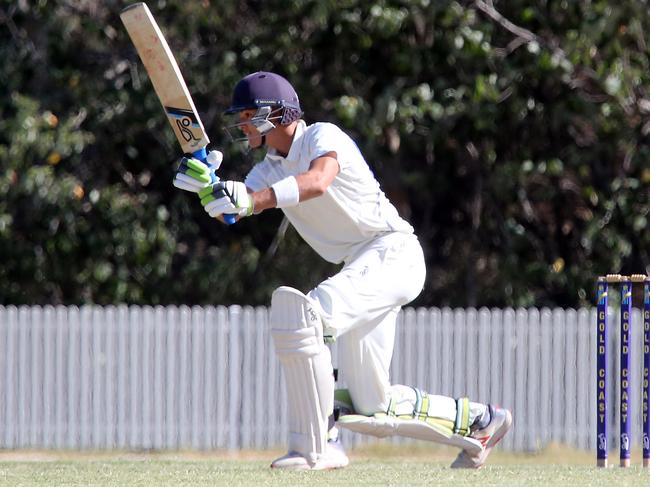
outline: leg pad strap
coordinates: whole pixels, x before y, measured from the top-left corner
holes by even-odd
[[[272,334],[276,351],[279,356],[286,357],[306,356],[308,357],[316,355],[320,352],[323,346],[322,340],[316,329],[312,327],[296,329],[289,330],[273,329]]]
[[[470,402],[468,398],[460,398],[456,400],[457,404],[457,413],[456,420],[454,426],[454,433],[460,434],[462,436],[468,436],[470,433],[470,426],[469,422],[470,412]]]

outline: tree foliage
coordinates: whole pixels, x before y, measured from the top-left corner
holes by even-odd
[[[595,275],[613,272],[650,273],[648,220],[650,172],[649,15],[647,2],[638,0],[575,2],[380,0],[163,1],[148,2],[174,51],[213,141],[227,155],[220,177],[241,179],[259,154],[246,155],[224,135],[222,111],[237,80],[253,70],[274,70],[290,78],[298,91],[308,122],[323,120],[337,122],[355,138],[389,197],[416,229],[426,253],[428,272],[426,287],[415,305],[576,306],[592,300]],[[320,260],[274,210],[227,228],[209,219],[193,196],[171,186],[178,149],[145,72],[119,20],[119,12],[128,2],[0,0],[0,251],[0,303],[110,303],[265,304],[272,289],[283,283],[307,290],[338,269]]]

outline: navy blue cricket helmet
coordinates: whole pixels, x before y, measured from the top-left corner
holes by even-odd
[[[288,125],[302,116],[302,112],[297,93],[290,83],[283,77],[275,73],[260,71],[246,76],[238,82],[234,89],[231,105],[224,114],[233,114],[248,109],[255,109],[259,110],[254,118],[262,122],[268,122],[273,119],[278,120],[281,125]],[[276,125],[260,123],[258,129],[262,132],[267,132]]]

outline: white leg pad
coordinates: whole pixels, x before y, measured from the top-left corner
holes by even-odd
[[[339,416],[338,426],[358,433],[370,435],[382,438],[395,435],[439,443],[460,448],[471,454],[478,454],[483,451],[483,447],[479,441],[467,436],[452,433],[445,427],[415,419],[401,419],[381,413],[377,413],[373,416],[353,415]]]
[[[340,416],[338,422],[339,426],[360,433],[381,437],[396,435],[440,443],[461,448],[473,454],[478,454],[484,449],[479,440],[469,437],[469,401],[465,399],[455,400],[446,396],[430,395],[418,389],[401,385],[391,385],[389,406],[386,412],[379,412],[369,416],[355,414]]]
[[[290,433],[289,440],[289,450],[297,452],[304,456],[310,463],[315,464],[326,451],[328,431],[328,417],[333,411],[334,382],[330,351],[323,341],[323,326],[317,309],[305,295],[295,289],[283,286],[277,289],[272,295],[271,316],[271,332],[278,357],[282,365],[285,376],[288,396]]]

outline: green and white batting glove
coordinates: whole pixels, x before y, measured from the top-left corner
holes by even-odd
[[[219,167],[223,159],[223,155],[220,151],[214,150],[208,153],[207,158],[207,165],[196,159],[189,157],[182,157],[179,161],[179,165],[172,184],[177,188],[196,193],[211,185],[213,178],[212,176]]]
[[[251,194],[249,194],[244,183],[235,181],[225,181],[216,183],[199,191],[199,196],[206,212],[212,217],[216,217],[222,214],[233,214],[242,217],[249,216],[253,213],[254,207],[254,203]]]

